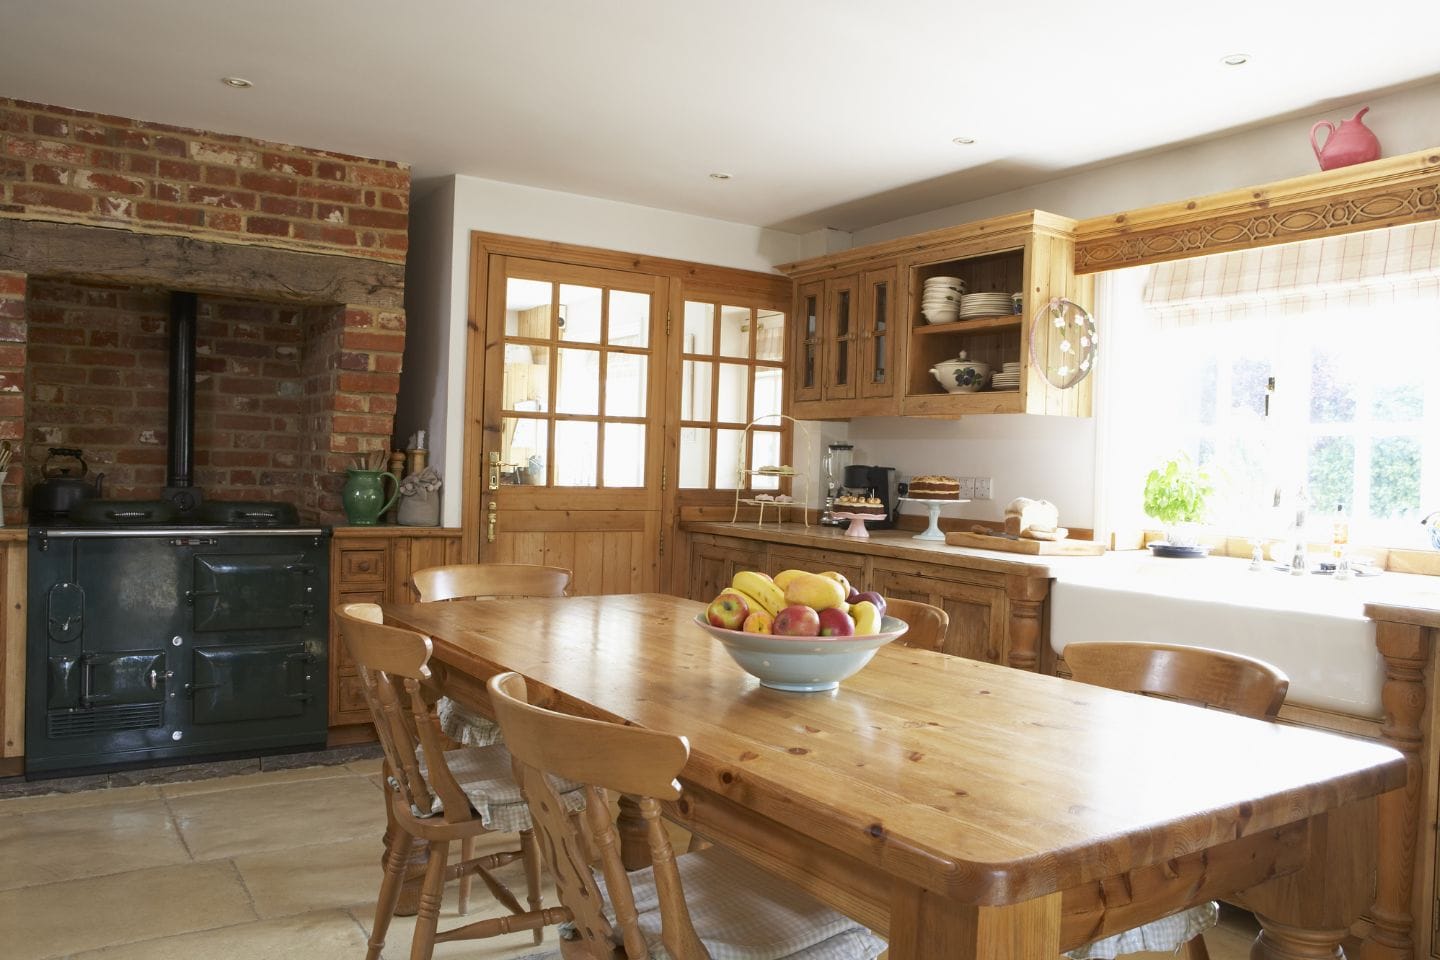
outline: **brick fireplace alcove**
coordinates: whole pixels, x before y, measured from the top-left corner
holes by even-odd
[[[16,522],[50,446],[82,447],[94,471],[107,473],[107,496],[133,498],[157,497],[165,481],[168,296],[174,290],[199,293],[197,380],[196,482],[211,496],[295,501],[306,521],[327,522],[343,517],[339,494],[352,454],[389,447],[404,340],[403,275],[408,219],[409,172],[400,164],[0,99],[0,436],[20,445],[3,490],[6,521]]]

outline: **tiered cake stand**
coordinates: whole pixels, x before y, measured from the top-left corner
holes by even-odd
[[[901,497],[900,501],[920,504],[926,506],[928,513],[928,525],[927,529],[918,534],[914,535],[913,539],[944,542],[945,536],[938,526],[938,521],[942,506],[952,504],[969,503],[969,499],[936,499]]]

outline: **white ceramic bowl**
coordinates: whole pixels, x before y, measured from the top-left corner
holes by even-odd
[[[954,359],[940,362],[930,369],[930,373],[948,393],[963,393],[976,392],[983,389],[989,377],[990,369],[987,363],[969,360]]]
[[[759,679],[762,686],[793,692],[815,692],[835,689],[841,681],[855,674],[871,660],[879,648],[903,635],[909,627],[904,621],[888,616],[882,618],[882,632],[873,635],[854,637],[791,637],[741,632],[712,626],[701,613],[695,617],[695,623],[724,645],[727,652],[742,669]]]

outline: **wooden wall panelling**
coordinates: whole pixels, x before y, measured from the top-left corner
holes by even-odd
[[[24,702],[26,655],[26,589],[27,542],[22,539],[0,543],[0,601],[3,605],[3,618],[0,622],[0,705],[0,733],[4,735],[0,745],[0,758],[7,760],[24,756]],[[0,776],[20,770],[10,771],[0,764]]]

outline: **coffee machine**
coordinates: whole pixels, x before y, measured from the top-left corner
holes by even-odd
[[[869,529],[887,529],[893,527],[898,509],[898,484],[895,468],[887,466],[852,465],[845,468],[841,493],[859,496],[872,496],[880,499],[886,511],[885,520],[867,521]]]

